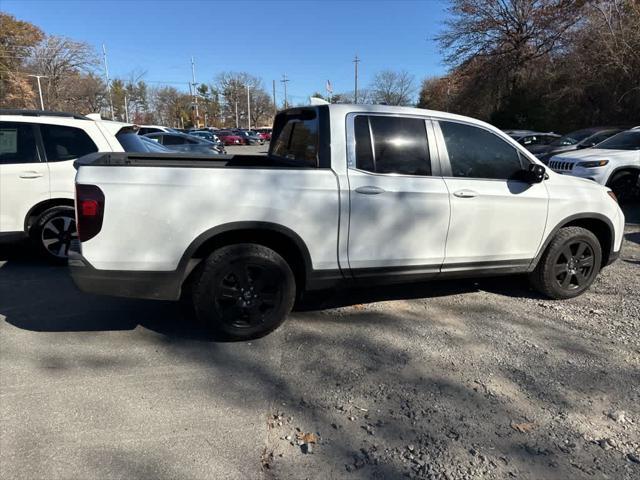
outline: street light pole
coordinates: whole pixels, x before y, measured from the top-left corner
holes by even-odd
[[[354,103],[357,104],[358,102],[358,64],[360,61],[356,53],[356,55],[353,61],[353,62],[355,66],[355,79],[354,92]]]
[[[195,109],[195,113],[194,126],[199,129],[199,115],[198,98],[196,89],[195,70],[195,65],[194,58],[192,55],[191,59],[192,75],[193,94],[193,98]]]
[[[41,106],[41,110],[44,110],[43,96],[42,94],[41,83],[40,79],[43,78],[48,78],[48,76],[42,75],[31,75],[30,73],[29,77],[33,77],[37,79],[38,90],[39,92],[39,97]]]
[[[109,103],[111,118],[111,120],[114,120],[114,110],[111,90],[110,83],[108,67],[107,61],[107,57],[106,48],[104,44],[102,44],[104,68],[105,78],[107,89],[109,99]]]
[[[247,87],[247,96],[248,124],[248,130],[251,130],[251,113],[250,94],[250,88],[248,84]]]

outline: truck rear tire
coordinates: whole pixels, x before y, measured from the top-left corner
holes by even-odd
[[[276,252],[264,246],[255,244],[236,244],[220,248],[213,252],[198,268],[194,276],[191,295],[196,318],[218,337],[233,340],[244,340],[264,336],[281,325],[293,307],[296,293],[295,277],[288,263]]]
[[[566,227],[560,229],[548,246],[531,275],[530,280],[534,288],[545,295],[553,299],[566,299],[575,297],[581,294],[590,287],[600,270],[602,256],[600,243],[594,234],[589,230],[579,227]]]

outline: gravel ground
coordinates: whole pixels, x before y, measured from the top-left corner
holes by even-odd
[[[542,299],[520,278],[446,282],[371,290],[352,290],[330,298],[319,296],[310,300],[274,333],[258,341],[226,344],[208,341],[196,327],[182,319],[174,304],[82,295],[73,288],[64,269],[41,265],[22,249],[0,251],[8,261],[0,263],[0,471],[3,478],[200,478],[325,479],[329,478],[530,479],[638,479],[640,471],[640,208],[629,209],[623,254],[618,262],[604,270],[591,290],[577,299],[562,302]]]
[[[427,478],[432,479],[554,478],[640,478],[640,226],[628,226],[622,259],[603,272],[590,292],[572,301],[552,301],[540,298],[519,279],[448,283],[396,294],[399,298],[429,294],[425,299],[418,298],[349,306],[315,313],[316,323],[308,319],[288,325],[285,342],[292,346],[283,353],[282,404],[272,413],[294,419],[271,427],[267,449],[271,478]],[[301,455],[295,437],[295,427],[317,433],[320,438],[313,455]]]

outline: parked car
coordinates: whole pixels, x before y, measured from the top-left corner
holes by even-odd
[[[245,142],[243,138],[230,131],[226,130],[219,130],[216,134],[220,140],[224,143],[225,146],[243,145]]]
[[[266,141],[262,138],[255,132],[251,130],[234,130],[233,132],[244,140],[244,144],[249,145],[263,145]]]
[[[548,164],[550,158],[555,155],[564,152],[583,149],[592,147],[610,137],[627,129],[626,128],[614,127],[595,127],[572,132],[563,136],[550,144],[547,147],[536,152],[536,155],[543,163]]]
[[[174,152],[156,141],[144,136],[137,135],[137,134],[133,132],[118,136],[119,140],[126,152],[147,153],[163,153],[170,154]]]
[[[271,128],[258,128],[254,130],[267,142],[271,140],[272,130]]]
[[[216,144],[219,147],[218,150],[221,153],[225,155],[226,151],[224,147],[224,143],[215,135],[208,130],[191,130],[189,135],[204,139]]]
[[[75,284],[87,292],[190,302],[198,319],[226,337],[249,338],[274,330],[291,310],[295,298],[307,291],[356,283],[367,285],[484,275],[527,274],[537,290],[552,299],[577,297],[591,285],[600,270],[618,257],[623,240],[624,216],[608,188],[546,169],[530,152],[496,128],[477,120],[447,113],[403,107],[334,104],[285,110],[277,115],[268,156],[242,155],[187,163],[162,158],[141,160],[126,154],[93,154],[79,160],[76,181],[81,243],[70,264]]]
[[[633,129],[616,134],[592,148],[564,153],[553,156],[548,165],[556,172],[589,179],[611,188],[621,203],[636,199],[640,196],[638,186],[640,170],[640,129]]]
[[[135,128],[132,124],[100,120],[98,116],[85,117],[67,113],[32,110],[0,110],[0,241],[15,241],[29,237],[42,253],[53,261],[65,261],[70,245],[77,238],[74,208],[74,180],[76,172],[73,166],[74,159],[93,152],[109,152],[136,151],[129,137],[136,137]]]
[[[548,147],[547,146],[561,137],[560,135],[548,132],[549,133],[530,131],[513,131],[509,135],[531,152],[535,154],[541,152],[546,151]]]
[[[171,150],[175,151],[202,154],[213,154],[217,155],[223,153],[224,148],[213,142],[194,136],[181,133],[153,133],[145,135],[148,138],[156,141]]]
[[[173,133],[177,132],[178,130],[173,128],[157,125],[138,125],[138,135],[145,135],[151,133],[158,133],[162,132]]]

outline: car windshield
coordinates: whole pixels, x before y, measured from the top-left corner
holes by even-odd
[[[627,150],[640,150],[640,131],[626,131],[613,136],[597,145],[598,149]]]
[[[140,136],[133,132],[129,131],[116,134],[116,137],[118,141],[123,148],[125,152],[146,153],[153,152],[166,153],[171,151],[157,142],[148,138]]]
[[[572,132],[560,138],[551,144],[557,146],[570,146],[575,145],[586,138],[594,134],[595,132],[591,130],[582,130],[580,131]]]

